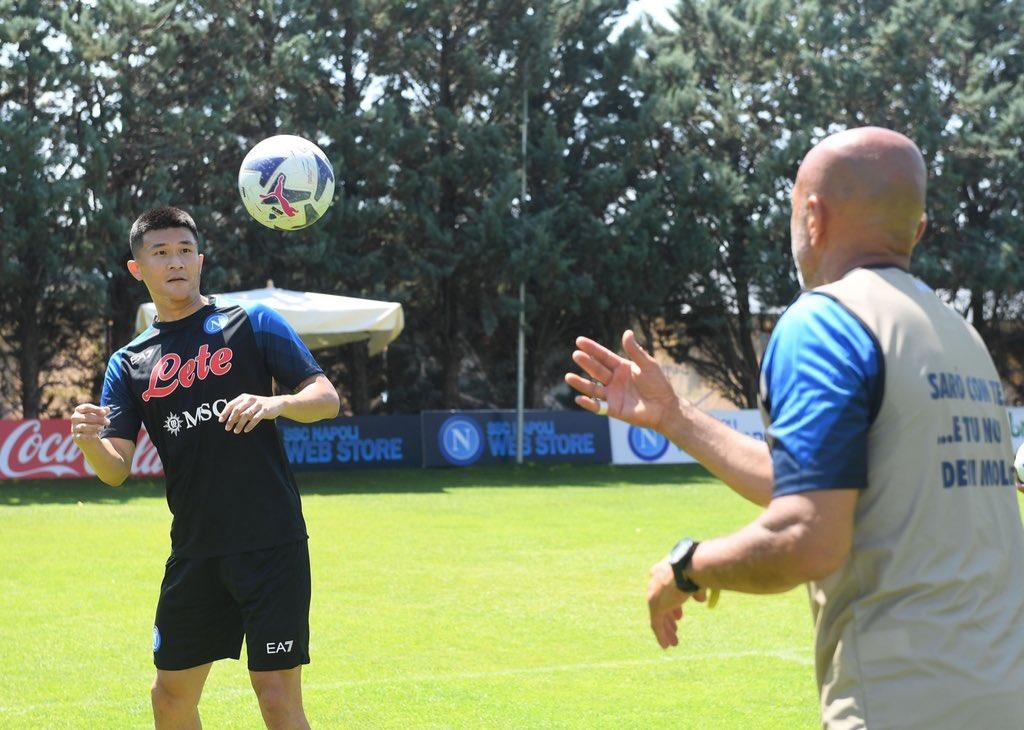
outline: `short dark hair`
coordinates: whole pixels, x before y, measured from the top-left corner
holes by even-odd
[[[141,246],[144,235],[150,231],[174,228],[187,228],[199,244],[199,234],[195,222],[189,214],[182,210],[174,207],[167,206],[147,210],[138,217],[131,228],[129,242],[133,257],[137,255]]]

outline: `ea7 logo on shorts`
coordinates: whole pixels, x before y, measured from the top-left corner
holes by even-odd
[[[281,642],[268,642],[266,645],[267,654],[285,653],[289,653],[292,651],[294,640],[288,640]]]

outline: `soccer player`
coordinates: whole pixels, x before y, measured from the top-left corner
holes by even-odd
[[[144,212],[131,227],[129,272],[146,286],[158,313],[154,324],[109,358],[100,404],[77,404],[71,419],[72,436],[100,480],[117,487],[129,476],[139,428],[144,425],[164,464],[167,501],[172,514],[171,549],[157,606],[152,645],[157,674],[151,695],[156,728],[200,728],[198,703],[213,661],[229,657],[237,659],[245,636],[251,681],[266,725],[271,728],[308,728],[301,697],[301,666],[309,662],[310,571],[307,536],[299,494],[273,420],[280,416],[306,423],[337,416],[340,398],[305,345],[283,318],[264,306],[220,304],[199,292],[203,260],[195,221],[182,210],[166,207]],[[273,381],[285,392],[274,396]]]
[[[757,519],[732,535],[701,541],[685,537],[652,569],[648,589],[650,624],[661,648],[678,645],[677,625],[686,599],[704,600],[708,588],[770,594],[808,583],[816,636],[816,671],[825,728],[1010,728],[1024,725],[1024,538],[1014,481],[1007,414],[996,369],[978,333],[908,271],[911,255],[925,228],[926,166],[914,142],[891,130],[866,126],[829,136],[805,155],[792,190],[791,241],[804,291],[778,320],[761,364],[761,408],[767,424],[767,445],[732,430],[676,395],[655,360],[626,331],[623,357],[581,336],[572,360],[590,377],[566,374],[580,407],[660,431],[742,495],[766,508]]]

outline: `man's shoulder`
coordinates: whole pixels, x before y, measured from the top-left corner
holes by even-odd
[[[875,336],[863,321],[838,300],[818,290],[813,290],[802,294],[781,316],[772,334],[765,360],[769,366],[777,361],[799,369],[831,363],[848,362],[851,358],[872,368],[876,367],[879,349]]]
[[[136,362],[150,353],[151,349],[157,345],[160,338],[160,331],[151,325],[113,352],[108,360],[108,364],[112,365],[129,361]]]
[[[782,314],[776,326],[776,332],[782,334],[802,334],[806,337],[821,333],[816,328],[839,326],[846,327],[855,319],[850,311],[835,297],[826,291],[817,289],[803,292]]]
[[[246,317],[257,330],[285,321],[284,317],[276,310],[263,302],[251,301],[215,300],[215,313],[231,317]]]

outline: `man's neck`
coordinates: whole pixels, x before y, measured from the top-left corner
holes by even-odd
[[[200,309],[208,304],[209,300],[205,297],[197,294],[194,298],[181,302],[167,301],[159,302],[154,300],[154,304],[156,308],[158,321],[169,322],[183,319],[193,314]]]

